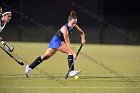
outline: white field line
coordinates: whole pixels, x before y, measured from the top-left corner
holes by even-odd
[[[101,77],[96,77],[90,78],[90,75],[89,78],[82,78],[82,75],[80,80],[79,78],[80,81],[90,81],[88,80],[93,81],[98,80],[102,81],[109,80],[121,80],[119,79],[124,80],[119,77],[118,78],[116,77],[107,77],[109,78],[105,77],[103,77],[99,78]],[[49,80],[53,80],[57,79],[64,80],[65,82],[65,77],[60,75],[53,76],[55,77],[51,79],[50,79],[49,75],[48,77],[46,76],[35,76],[33,75],[29,78],[33,79],[31,78],[44,78],[45,80],[45,78]],[[26,76],[24,75],[16,75],[18,76],[14,75],[8,75],[10,76],[6,75],[2,75],[4,76],[0,76],[0,78],[4,78],[2,79],[7,78],[26,78]],[[134,77],[127,77],[130,78],[132,81],[134,79],[135,82],[140,81],[140,78]],[[73,79],[75,77],[72,77],[69,79]],[[83,74],[83,76],[84,76],[84,75]],[[79,75],[79,77],[80,77],[80,76]],[[59,78],[60,77],[62,78]]]
[[[115,86],[117,87],[0,87],[2,89],[140,89],[140,87],[119,87]]]
[[[107,77],[101,76],[97,76],[83,75],[79,75],[80,78],[80,76],[83,77],[87,77],[91,78],[89,77],[98,78],[123,78],[121,77]],[[7,78],[12,77],[10,78],[15,77],[26,77],[26,75],[22,74],[24,75],[0,75],[1,78],[5,77],[9,77]],[[41,78],[45,77],[44,78],[48,76],[42,75],[43,76],[36,75],[38,76],[34,75],[31,75],[31,77],[41,77]],[[140,77],[140,76],[136,75],[137,76],[128,76],[128,78],[136,78]],[[65,77],[65,75],[52,75],[55,77]],[[127,77],[127,76],[126,75],[126,77]]]

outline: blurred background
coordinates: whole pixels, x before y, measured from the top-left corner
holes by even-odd
[[[4,38],[4,40],[10,41],[29,42],[49,42],[52,37],[60,28],[63,25],[67,22],[68,14],[69,16],[69,11],[74,10],[77,12],[78,20],[78,24],[84,32],[85,32],[86,36],[87,43],[95,44],[121,44],[140,45],[140,10],[139,1],[137,0],[0,0],[0,4],[4,8],[10,8],[12,11],[12,19],[1,34],[0,35]],[[74,43],[80,43],[80,35],[74,31],[73,35],[71,37],[71,42]]]

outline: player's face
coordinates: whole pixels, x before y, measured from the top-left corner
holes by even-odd
[[[12,15],[13,14],[9,13],[3,16],[4,22],[9,22],[11,19]]]
[[[73,28],[77,23],[77,19],[72,19],[70,20],[69,21],[69,22]]]

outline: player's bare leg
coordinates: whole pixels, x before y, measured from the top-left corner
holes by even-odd
[[[49,59],[49,58],[55,54],[57,50],[56,49],[48,48],[45,53],[41,56],[37,57],[33,63],[29,65],[26,66],[25,71],[27,77],[29,77],[29,75],[32,69],[33,69],[45,60]]]
[[[73,58],[74,60],[73,55],[70,50],[69,50],[64,42],[62,42],[62,44],[57,50],[61,52],[69,54],[68,55],[68,65],[70,69],[71,66],[74,61]],[[69,74],[70,77],[74,76],[80,73],[82,71],[78,70],[74,70],[74,63]]]

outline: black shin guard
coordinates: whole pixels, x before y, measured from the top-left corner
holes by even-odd
[[[68,55],[68,61],[69,69],[74,61],[73,60],[73,55]],[[74,70],[74,63],[71,69],[71,71]]]
[[[29,65],[29,68],[33,69],[42,62],[40,55],[33,63]]]

